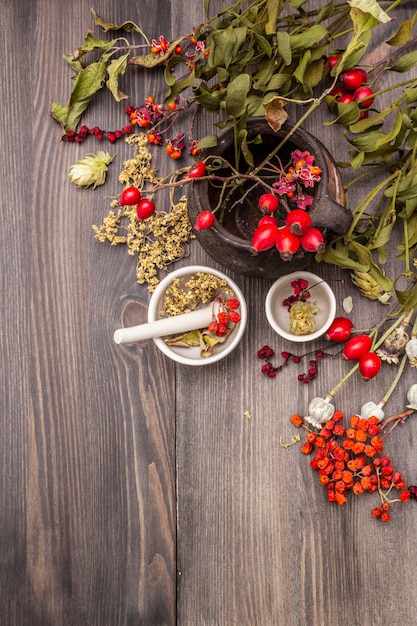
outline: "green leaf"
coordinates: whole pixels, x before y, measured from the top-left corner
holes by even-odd
[[[272,55],[272,49],[270,44],[268,40],[264,37],[255,31],[254,32],[254,37],[256,41],[257,46],[259,47],[266,56],[270,58]]]
[[[254,167],[254,159],[251,151],[248,144],[247,139],[248,134],[246,129],[242,129],[238,135],[238,143],[240,147],[242,155],[249,166],[253,169]]]
[[[387,40],[387,44],[394,46],[399,46],[403,45],[409,41],[411,37],[414,26],[417,19],[417,12],[410,18],[402,22],[394,36]]]
[[[68,116],[68,107],[64,105],[57,103],[52,103],[50,112],[53,118],[61,125],[63,129],[66,129],[67,120]]]
[[[289,36],[291,50],[300,50],[307,49],[313,46],[326,37],[327,37],[328,33],[327,29],[321,25],[315,24],[303,32],[299,34]]]
[[[394,65],[390,66],[390,70],[396,72],[403,73],[408,71],[414,68],[417,64],[417,51],[414,51],[403,55]]]
[[[218,136],[214,134],[203,137],[200,141],[199,140],[197,147],[198,149],[202,149],[211,148],[216,146],[218,142]]]
[[[110,91],[113,95],[114,99],[118,102],[123,99],[127,98],[127,95],[120,91],[118,87],[118,82],[119,76],[124,75],[127,67],[127,61],[130,54],[125,54],[111,61],[107,68],[108,77],[109,77],[106,83],[106,86]]]
[[[334,4],[333,0],[330,0],[325,6],[321,8],[319,12],[315,21],[318,25],[324,21],[330,17],[334,16]]]
[[[358,9],[362,12],[371,15],[377,22],[382,23],[386,23],[391,21],[391,17],[383,10],[377,0],[347,0],[352,9]]]
[[[289,77],[288,75],[282,73],[278,73],[274,75],[273,75],[271,79],[268,83],[265,91],[279,91],[288,83]]]
[[[165,103],[168,103],[175,99],[182,92],[189,87],[193,86],[195,82],[195,72],[193,69],[189,74],[182,79],[176,82],[171,86],[165,99]]]
[[[237,118],[244,114],[246,107],[246,100],[251,84],[251,79],[249,74],[240,74],[232,81],[230,83],[227,89],[226,98],[226,112],[233,117]]]
[[[109,55],[103,54],[97,62],[92,63],[84,68],[75,78],[73,90],[71,94],[69,105],[70,109],[76,102],[83,100],[90,99],[103,85],[105,78]]]
[[[239,50],[246,41],[247,31],[247,27],[240,27],[234,28],[230,27],[222,31],[217,39],[217,43],[222,53],[226,70],[234,60]]]
[[[299,64],[294,71],[293,75],[302,85],[304,81],[304,74],[309,62],[311,58],[311,54],[310,50],[306,50],[301,56]]]
[[[407,97],[407,103],[411,104],[412,103],[417,102],[417,87],[413,87],[411,88],[405,88],[404,91]]]
[[[361,133],[370,129],[368,128],[378,127],[382,125],[387,117],[391,114],[394,109],[388,108],[372,116],[354,123],[349,126],[349,130],[353,133]]]
[[[101,50],[106,51],[113,47],[118,43],[118,39],[108,40],[100,40],[95,37],[89,32],[86,36],[84,44],[77,49],[77,54],[82,56],[84,54],[96,50]]]
[[[369,263],[362,264],[355,258],[351,256],[353,249],[351,245],[352,241],[345,243],[344,239],[339,239],[326,246],[324,253],[320,254],[315,257],[318,262],[323,261],[336,265],[344,269],[349,269],[361,272],[367,272],[369,268]]]
[[[74,55],[65,55],[64,53],[63,58],[66,62],[75,72],[80,72],[83,68],[83,66],[80,60],[81,59],[74,59]]]
[[[287,66],[291,64],[292,60],[292,55],[289,35],[287,32],[283,32],[279,31],[276,35],[278,51],[279,54],[282,58],[284,62]]]
[[[69,110],[67,118],[66,126],[65,130],[75,130],[81,118],[89,103],[91,98],[87,98],[89,99],[82,100],[75,102]]]

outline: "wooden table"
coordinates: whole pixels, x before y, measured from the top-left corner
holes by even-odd
[[[286,347],[265,321],[264,300],[272,280],[232,276],[243,289],[249,304],[249,325],[238,350],[217,365],[194,369],[171,362],[151,342],[121,347],[113,342],[113,331],[122,323],[145,320],[149,293],[135,282],[135,260],[122,249],[99,244],[93,237],[92,224],[100,222],[109,208],[109,199],[121,191],[117,173],[131,149],[122,142],[104,148],[118,153],[105,186],[93,191],[78,189],[66,179],[70,164],[98,147],[92,139],[81,145],[60,143],[60,128],[48,115],[52,101],[66,102],[70,91],[70,70],[61,58],[79,46],[93,22],[88,1],[2,0],[2,156],[0,161],[2,210],[2,353],[0,532],[0,623],[5,626],[244,626],[375,626],[416,624],[417,504],[397,506],[390,525],[372,519],[369,512],[378,502],[372,495],[351,499],[345,508],[329,504],[299,445],[283,447],[295,434],[289,415],[304,411],[309,398],[326,393],[349,368],[341,359],[323,359],[319,377],[309,385],[298,384],[294,365],[274,380],[262,376],[256,353],[266,343],[279,352]],[[169,37],[190,29],[203,18],[202,2],[155,0],[99,0],[93,6],[99,14],[112,23],[132,19],[153,37],[162,33]],[[335,287],[340,315],[344,296],[354,294],[356,324],[367,328],[380,318],[383,306],[358,297],[346,273],[331,265],[315,268]],[[417,483],[416,418],[412,418],[389,438],[386,450],[409,483]],[[366,385],[354,376],[337,395],[337,407],[355,413],[367,399],[378,401],[392,379],[387,366],[383,374]],[[122,108],[103,92],[89,110],[85,123],[112,128],[126,122]],[[323,108],[308,122],[338,159],[341,149],[340,130],[321,125],[329,114]],[[139,71],[123,85],[135,105],[152,92],[153,82]],[[393,414],[404,408],[406,390],[417,377],[409,368],[386,412]],[[219,268],[195,241],[184,264],[200,263]],[[173,165],[162,157],[158,164],[162,172]],[[414,11],[409,2],[400,15],[410,17]]]

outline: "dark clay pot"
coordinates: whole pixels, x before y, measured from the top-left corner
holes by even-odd
[[[314,253],[298,251],[291,261],[283,261],[275,248],[253,255],[250,250],[252,236],[260,215],[255,212],[248,202],[243,202],[229,211],[225,210],[222,223],[217,220],[210,229],[195,232],[197,239],[208,254],[221,265],[239,274],[244,275],[273,278],[306,268],[314,258]],[[289,140],[284,145],[279,155],[284,166],[290,161],[290,154],[297,148],[303,151],[308,151],[315,156],[315,164],[322,169],[321,181],[312,189],[306,191],[314,196],[314,202],[309,212],[312,219],[312,225],[323,231],[326,241],[336,234],[343,234],[347,232],[352,222],[352,215],[342,206],[343,196],[341,177],[335,162],[326,148],[319,140],[305,130],[297,129]],[[276,133],[263,118],[252,118],[248,124],[249,139],[261,135],[263,143],[251,145],[256,163],[260,163],[289,132],[292,126],[287,123]],[[191,222],[195,223],[198,215],[201,211],[210,210],[216,205],[216,190],[206,181],[196,181],[189,186],[188,209]],[[229,128],[220,134],[217,146],[202,155],[222,155],[233,163],[233,130]],[[257,197],[266,191],[257,189]],[[256,207],[256,197],[252,201]]]

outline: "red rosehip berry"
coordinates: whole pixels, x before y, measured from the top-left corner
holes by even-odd
[[[203,161],[199,161],[195,166],[191,168],[186,177],[187,178],[199,178],[204,176],[206,172],[206,165]]]
[[[294,209],[287,214],[285,220],[285,224],[289,229],[293,233],[299,236],[304,235],[308,231],[311,226],[311,218],[307,211],[303,209]]]
[[[369,380],[377,375],[380,370],[381,366],[381,359],[376,353],[372,352],[367,352],[360,357],[359,362],[359,369],[362,376],[365,380]]]
[[[333,68],[337,63],[341,55],[339,54],[335,54],[329,56],[327,61],[329,69],[332,70]]]
[[[365,334],[360,334],[349,339],[345,345],[343,351],[343,357],[348,360],[358,360],[364,354],[368,353],[370,349],[372,344],[372,340],[370,336]]]
[[[278,207],[279,203],[278,199],[275,195],[270,193],[267,193],[262,195],[259,199],[258,204],[260,210],[266,213],[273,213]]]
[[[279,232],[277,226],[273,224],[265,224],[256,228],[256,229],[252,237],[251,246],[251,253],[255,255],[259,252],[272,248],[275,244],[277,233]]]
[[[353,95],[349,93],[343,93],[337,98],[337,102],[342,103],[349,103],[353,102]]]
[[[363,85],[354,91],[353,95],[353,99],[358,102],[359,108],[367,109],[372,106],[374,101],[373,92],[371,88],[365,85]]]
[[[327,331],[326,334],[327,339],[336,342],[342,342],[347,341],[350,337],[353,326],[353,322],[349,319],[345,317],[336,317],[333,322]]]
[[[290,231],[290,228],[284,227],[277,232],[275,244],[279,253],[281,257],[284,261],[290,261],[295,253],[299,250],[300,246],[300,237]]]
[[[278,219],[271,215],[265,215],[258,221],[257,228],[266,224],[270,224],[274,225],[278,227]]]
[[[346,70],[343,74],[341,78],[343,86],[349,91],[354,91],[363,84],[364,80],[363,73],[357,68]]]
[[[215,216],[211,211],[205,210],[200,213],[197,217],[196,223],[194,228],[199,231],[208,229],[212,226],[215,220]]]
[[[320,230],[314,227],[310,227],[305,233],[301,235],[301,245],[304,250],[310,252],[316,252],[321,253],[324,251],[325,247],[324,235]]]
[[[142,199],[137,206],[137,219],[140,221],[144,220],[152,216],[155,210],[155,203],[151,200],[146,199]]]
[[[138,204],[141,200],[141,192],[135,186],[130,186],[123,190],[120,197],[119,202],[120,206],[131,205]]]

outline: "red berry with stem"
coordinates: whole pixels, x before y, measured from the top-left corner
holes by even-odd
[[[152,200],[146,199],[142,199],[137,206],[137,217],[139,221],[144,220],[152,216],[155,210],[155,204]]]
[[[303,235],[308,231],[311,226],[311,218],[307,211],[303,209],[294,209],[287,214],[285,220],[285,224],[289,229],[293,233],[299,236]]]
[[[351,332],[353,327],[353,322],[349,319],[345,317],[336,317],[333,322],[329,328],[326,333],[326,338],[332,341],[337,342],[344,342],[348,340],[351,336]]]
[[[330,93],[330,95],[334,97],[337,100],[335,101],[339,101],[342,96],[346,95],[346,93],[341,86],[335,86]]]
[[[260,219],[257,225],[257,227],[262,226],[266,224],[270,224],[274,225],[278,227],[278,219],[271,215],[266,215],[261,218]]]
[[[329,56],[327,61],[329,69],[332,70],[333,68],[337,63],[341,55],[339,54],[335,54]]]
[[[199,161],[196,165],[191,168],[186,177],[187,178],[198,178],[203,177],[206,173],[206,165],[203,161]]]
[[[367,352],[360,357],[359,362],[359,369],[362,376],[365,380],[369,380],[377,375],[380,370],[381,366],[381,359],[376,353],[372,352]]]
[[[265,224],[257,227],[253,235],[250,250],[252,254],[256,255],[258,252],[268,250],[274,246],[277,234],[279,232],[277,226],[274,224]]]
[[[360,334],[349,339],[345,345],[343,351],[343,355],[345,359],[350,360],[358,360],[364,354],[369,352],[372,345],[372,340],[370,336],[365,334]]]
[[[324,235],[320,230],[314,227],[310,227],[301,237],[301,245],[303,249],[309,252],[318,252],[320,253],[324,251],[325,247]]]
[[[295,234],[288,228],[284,227],[278,231],[275,242],[277,249],[280,254],[281,258],[285,261],[290,261],[295,253],[299,250],[300,246],[300,237]]]
[[[357,68],[353,68],[355,69],[350,69],[345,71],[341,77],[342,83],[345,89],[352,92],[362,85],[364,81],[364,77],[361,70],[360,72]]]
[[[374,102],[373,91],[370,87],[364,85],[357,88],[353,94],[353,99],[358,102],[359,108],[367,109],[372,106],[373,102]]]
[[[353,95],[349,93],[343,93],[337,98],[337,102],[342,103],[352,103],[353,101]]]
[[[135,186],[131,186],[124,189],[120,196],[119,203],[120,206],[133,205],[139,203],[141,200],[141,192]]]
[[[197,217],[196,223],[194,228],[199,231],[207,229],[211,227],[215,221],[215,217],[213,213],[209,210],[205,210],[200,213]]]
[[[259,198],[258,205],[261,211],[267,213],[272,213],[277,210],[279,203],[278,199],[275,195],[270,193],[266,193]]]

